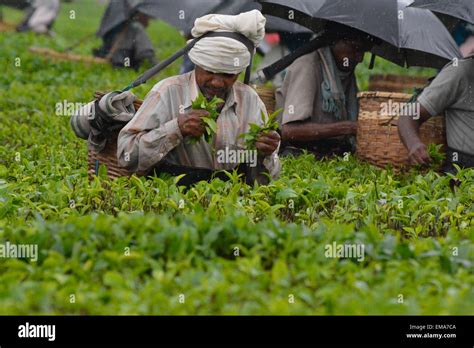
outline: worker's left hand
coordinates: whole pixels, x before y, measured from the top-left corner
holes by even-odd
[[[271,131],[269,132],[260,134],[260,135],[258,139],[255,144],[257,151],[266,156],[270,155],[277,149],[280,142],[280,135],[275,131]]]
[[[423,165],[425,166],[430,164],[431,163],[431,159],[427,149],[426,145],[420,141],[416,143],[409,149],[409,153],[408,157],[411,164],[416,165]]]

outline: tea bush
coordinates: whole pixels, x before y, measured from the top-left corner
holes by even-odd
[[[281,178],[267,186],[250,187],[229,172],[230,180],[199,184],[187,191],[175,185],[176,178],[124,178],[111,182],[102,174],[90,182],[87,177],[87,155],[85,142],[75,137],[69,127],[69,118],[55,114],[57,102],[89,102],[95,90],[112,90],[126,86],[139,73],[105,66],[47,61],[26,51],[32,45],[61,49],[96,29],[101,17],[90,0],[65,5],[56,25],[57,38],[39,37],[33,34],[2,33],[0,37],[2,74],[0,80],[0,243],[38,244],[38,261],[23,259],[0,259],[0,314],[473,314],[474,176],[472,170],[462,170],[455,176],[462,184],[451,189],[449,176],[441,176],[431,170],[397,174],[390,170],[377,169],[352,157],[317,162],[311,155],[285,159]],[[168,56],[185,42],[177,33],[164,23],[156,22],[149,28],[161,60]],[[326,246],[335,243],[365,245],[363,258],[329,258],[325,256]],[[176,74],[179,64],[174,64],[153,80],[134,91],[142,98],[157,79]],[[76,48],[75,52],[86,54],[99,43],[95,38]],[[375,72],[403,70],[378,59]],[[369,73],[366,64],[358,69],[361,86],[366,86]],[[7,19],[19,20],[20,12],[6,10]],[[403,72],[427,75],[433,71],[413,69]],[[70,9],[76,10],[76,20],[67,18]]]

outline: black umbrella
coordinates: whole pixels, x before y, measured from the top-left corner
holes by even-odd
[[[265,15],[267,20],[266,25],[266,31],[270,33],[273,32],[279,32],[300,33],[312,33],[309,29],[296,23],[292,22],[276,17],[269,15]]]
[[[162,20],[175,27],[187,35],[190,31],[194,24],[195,19],[210,13],[221,13],[226,12],[229,14],[234,14],[236,7],[238,10],[241,6],[228,2],[229,6],[226,6],[224,0],[157,0],[148,3],[143,8],[146,13],[150,14],[154,17]]]
[[[190,32],[196,19],[210,13],[229,14],[234,15],[243,12],[242,8],[249,6],[252,1],[242,1],[232,2],[221,0],[111,0],[103,16],[99,31],[97,33],[98,36],[102,36],[112,29],[129,19],[135,11],[139,11],[155,19],[160,19],[175,27],[187,36]]]
[[[409,6],[430,10],[437,13],[442,15],[446,15],[452,17],[474,24],[474,0],[416,0]]]
[[[364,32],[382,40],[383,44],[374,47],[373,52],[401,66],[419,66],[440,68],[453,58],[460,58],[461,55],[453,39],[442,23],[430,11],[407,7],[413,0],[280,0],[269,0],[262,3],[262,12],[291,20],[312,29],[317,32],[325,29],[328,23],[335,22]]]
[[[195,20],[200,17],[211,13],[233,15],[259,8],[259,6],[256,0],[239,0],[235,1],[223,0],[157,0],[150,1],[140,7],[144,12],[162,20],[177,28],[188,35],[194,25]],[[266,31],[271,32],[277,32],[281,31],[301,33],[310,31],[296,23],[289,22],[269,15],[267,19]]]
[[[188,17],[187,13],[182,14],[178,8],[177,3],[185,5],[186,12],[189,8],[189,3],[193,0],[110,0],[109,4],[102,18],[99,29],[96,34],[97,36],[101,37],[119,25],[130,19],[133,14],[138,11],[145,14],[154,19],[162,19],[179,28],[182,26],[184,27],[187,20],[181,20],[180,16]],[[223,0],[199,0],[208,3],[216,3]]]
[[[205,15],[212,13],[234,15],[254,9],[259,9],[260,5],[254,0],[240,0],[236,1],[220,0],[111,0],[103,16],[97,36],[101,37],[114,28],[127,20],[135,11],[139,11],[148,15],[153,18],[162,20],[173,26],[184,33],[185,37],[189,35],[196,19]],[[267,16],[267,21],[266,28],[267,32],[277,32],[308,33],[312,31],[296,23],[272,16]]]
[[[153,18],[163,20],[183,31],[186,35],[190,33],[196,19],[206,14],[213,13],[234,15],[254,9],[260,9],[259,3],[254,0],[241,0],[234,2],[223,0],[111,0],[103,16],[97,35],[101,37],[114,28],[130,18],[135,11],[139,11]],[[158,73],[167,66],[188,52],[193,46],[198,39],[196,39],[164,61],[158,64],[144,73],[123,90],[128,90],[146,82],[150,78]],[[280,18],[271,18],[268,22],[271,31],[288,31],[297,33],[310,32],[308,29],[296,23],[288,22]],[[247,68],[245,80],[247,84],[250,74],[250,68]]]
[[[380,56],[401,66],[415,66],[430,67],[440,69],[451,60],[462,57],[458,47],[452,36],[439,19],[429,11],[405,6],[412,1],[402,1],[398,0],[398,16],[400,16],[399,25],[399,36],[398,41],[395,45],[384,41],[380,46],[374,46],[372,52]]]

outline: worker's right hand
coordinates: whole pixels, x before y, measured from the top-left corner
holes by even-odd
[[[410,163],[414,165],[427,165],[431,162],[431,158],[428,152],[427,147],[426,145],[421,142],[416,142],[409,150],[409,155],[408,155]]]
[[[205,127],[203,121],[202,123],[201,117],[208,117],[209,113],[204,110],[192,110],[188,113],[183,115],[178,116],[178,125],[181,133],[183,137],[191,136],[192,137],[199,138],[203,135],[205,131]]]

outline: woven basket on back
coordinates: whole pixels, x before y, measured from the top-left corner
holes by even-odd
[[[361,159],[382,168],[387,165],[391,165],[396,169],[400,169],[409,165],[408,158],[408,153],[399,136],[398,131],[398,118],[403,116],[397,116],[383,115],[382,112],[385,106],[389,105],[389,102],[396,103],[406,103],[412,96],[408,94],[381,92],[364,92],[358,94],[360,106],[358,122],[357,139],[357,156]],[[444,117],[434,117],[423,124],[420,128],[420,136],[422,141],[427,145],[432,143],[437,144],[446,144],[446,139]]]
[[[133,174],[133,173],[122,167],[118,165],[117,154],[117,143],[118,131],[111,134],[107,141],[105,148],[100,153],[96,152],[89,146],[88,153],[88,175],[91,180],[98,172],[100,165],[105,165],[107,168],[107,175],[110,179],[114,179],[118,177],[125,176],[129,176]]]
[[[133,173],[118,165],[117,154],[117,138],[120,130],[117,130],[109,135],[104,149],[100,152],[95,152],[89,145],[88,152],[88,171],[89,179],[91,179],[98,174],[99,167],[104,164],[107,168],[107,176],[112,179],[123,176],[131,176]],[[101,92],[95,92],[95,100],[99,100],[106,94]],[[138,110],[142,103],[141,99],[134,102],[135,109]]]
[[[389,75],[371,75],[369,79],[369,91],[379,91],[407,93],[412,93],[414,88],[419,88],[424,87],[427,83],[429,79],[422,77],[407,76]]]
[[[261,99],[264,103],[269,114],[273,113],[275,110],[275,102],[276,104],[275,95],[275,89],[271,87],[257,86],[254,88]]]
[[[131,176],[133,173],[124,168],[119,166],[117,158],[117,139],[119,130],[111,134],[107,141],[105,148],[99,153],[95,152],[89,146],[88,157],[88,170],[89,178],[92,179],[94,175],[97,175],[99,167],[104,164],[107,168],[107,175],[111,180],[123,176]],[[273,112],[275,108],[275,102],[274,89],[266,87],[256,87],[256,90],[263,102],[264,102],[269,113]],[[142,103],[141,99],[134,102],[135,109],[138,110]],[[100,92],[96,92],[95,99],[99,100],[105,94]]]

